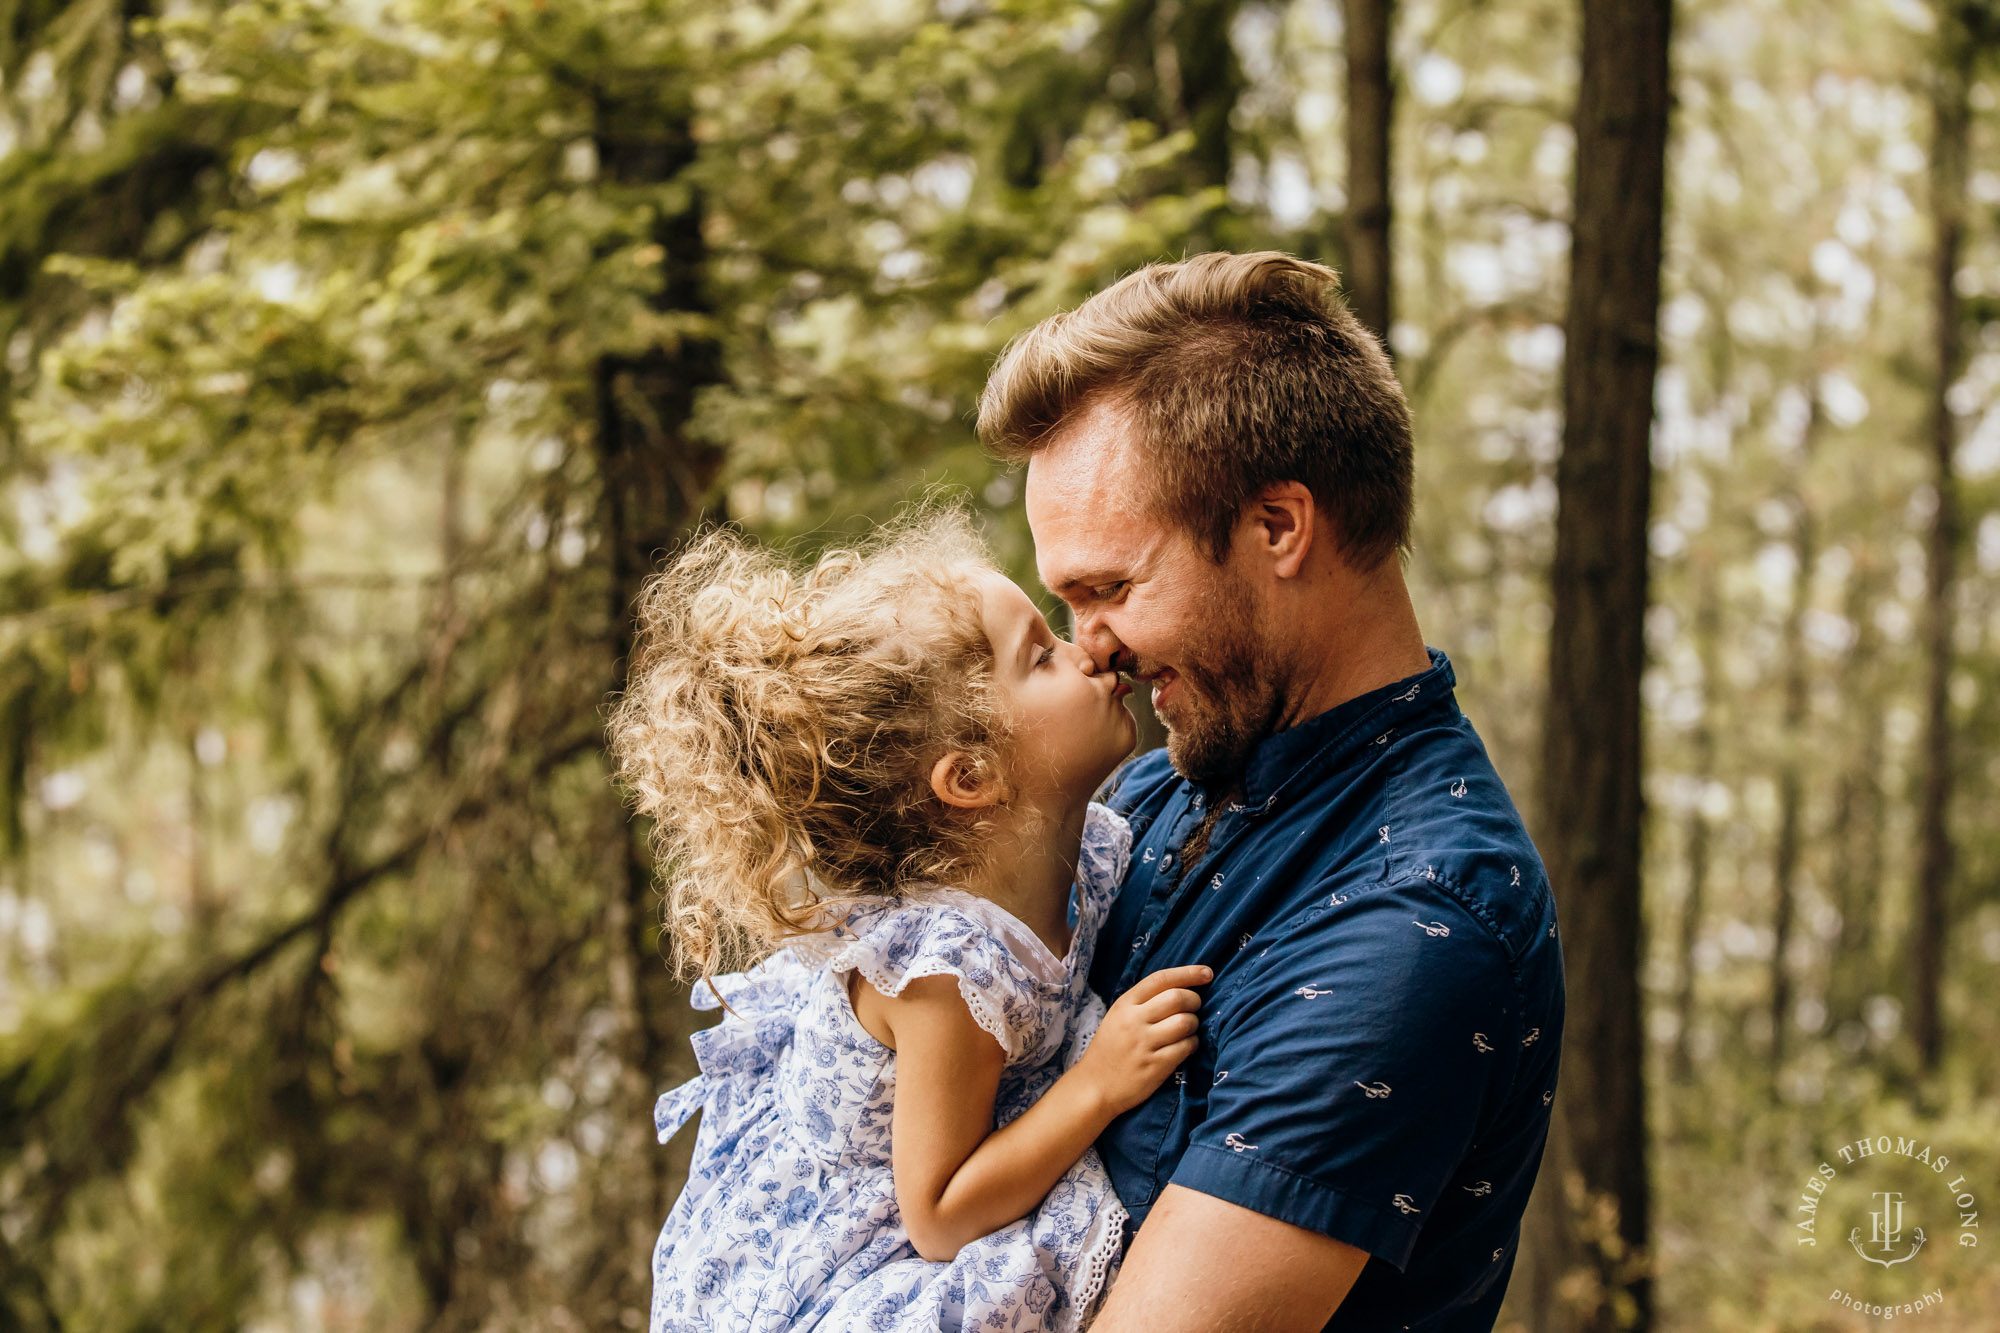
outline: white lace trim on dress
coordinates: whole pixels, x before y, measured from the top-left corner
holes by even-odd
[[[1121,1262],[1127,1212],[1107,1190],[1107,1197],[1085,1236],[1070,1300],[1052,1324],[1053,1333],[1072,1333],[1090,1326]]]

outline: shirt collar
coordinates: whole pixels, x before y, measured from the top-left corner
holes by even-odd
[[[1388,737],[1401,717],[1434,707],[1442,700],[1449,699],[1457,680],[1447,655],[1427,646],[1430,665],[1426,670],[1346,701],[1314,717],[1263,739],[1252,751],[1243,774],[1241,802],[1248,807],[1275,804],[1283,787],[1309,767],[1316,769],[1340,759],[1360,745]]]

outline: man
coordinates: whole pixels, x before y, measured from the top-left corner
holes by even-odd
[[[1100,665],[1151,682],[1169,744],[1126,765],[1108,798],[1135,828],[1131,870],[1101,936],[1090,982],[1107,1001],[1158,967],[1210,964],[1199,1051],[1148,1101],[1113,1123],[1097,1145],[1137,1230],[1096,1328],[1101,1333],[1349,1329],[1489,1330],[1496,1319],[1545,1139],[1564,1013],[1560,950],[1544,870],[1473,729],[1454,703],[1450,663],[1425,645],[1400,571],[1413,507],[1408,410],[1382,348],[1339,303],[1332,271],[1280,253],[1214,254],[1145,269],[1023,335],[1003,355],[981,401],[980,432],[999,455],[1027,462],[1026,503],[1042,578],[1074,611],[1077,640]]]

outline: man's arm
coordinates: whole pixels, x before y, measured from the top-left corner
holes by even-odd
[[[1318,1333],[1344,1299],[1370,1256],[1358,1248],[1197,1191],[1171,1184],[1164,1189],[1135,1238],[1092,1333]]]

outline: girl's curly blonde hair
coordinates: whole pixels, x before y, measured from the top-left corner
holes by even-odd
[[[639,637],[628,686],[609,723],[612,756],[639,812],[651,818],[675,969],[683,979],[705,978],[752,962],[787,940],[838,924],[845,906],[897,897],[922,882],[962,883],[979,869],[985,819],[937,799],[928,777],[939,757],[960,750],[973,767],[997,774],[1006,725],[973,573],[992,564],[965,513],[932,504],[889,524],[861,545],[828,552],[809,570],[725,527],[698,537],[653,578],[641,596]]]

